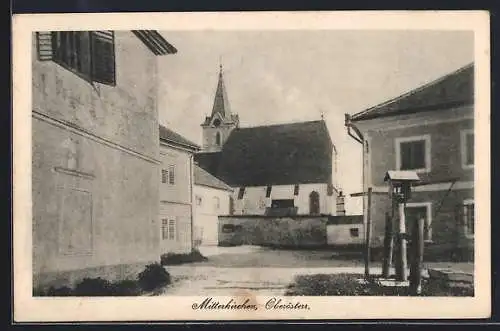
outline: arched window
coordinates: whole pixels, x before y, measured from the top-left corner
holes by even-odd
[[[220,146],[221,142],[221,137],[219,132],[216,133],[216,139],[215,137],[216,143],[217,144],[215,145]]]
[[[232,215],[234,214],[234,199],[231,195],[229,198],[229,214]]]
[[[319,194],[316,191],[312,191],[309,196],[309,202],[310,214],[313,215],[317,215],[321,212],[320,211]]]

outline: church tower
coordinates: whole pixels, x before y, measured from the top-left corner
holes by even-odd
[[[203,132],[203,152],[219,152],[233,129],[239,127],[239,118],[237,114],[232,114],[231,111],[224,82],[222,64],[220,68],[217,87],[215,94],[213,106],[211,115],[206,117],[204,122],[201,124]]]

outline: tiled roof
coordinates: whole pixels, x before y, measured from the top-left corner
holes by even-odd
[[[228,185],[219,179],[209,173],[205,170],[196,165],[195,164],[194,171],[194,180],[196,185],[198,185],[210,187],[218,189],[232,191],[232,188]]]
[[[437,111],[474,103],[474,64],[471,63],[451,73],[400,96],[355,114],[350,117],[351,121],[360,121],[389,116],[429,111]]]
[[[162,125],[159,125],[159,133],[160,141],[173,144],[182,147],[190,149],[194,151],[200,150],[200,146],[190,141],[179,134],[169,129]]]
[[[315,183],[330,183],[332,174],[332,153],[334,148],[325,121],[316,121],[243,128],[237,128],[232,131],[221,152],[217,153],[201,153],[194,156],[200,166],[233,187],[244,186],[258,186]]]

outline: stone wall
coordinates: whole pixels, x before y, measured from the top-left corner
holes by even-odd
[[[344,222],[337,220],[343,216],[330,216],[326,215],[318,216],[306,216],[274,217],[257,215],[259,216],[219,216],[219,246],[247,245],[254,245],[297,248],[305,248],[324,247],[328,246],[327,233],[327,227],[343,227]],[[349,244],[350,242],[342,239],[341,245]],[[338,219],[334,222],[331,222],[332,218]],[[352,242],[354,245],[358,242]]]

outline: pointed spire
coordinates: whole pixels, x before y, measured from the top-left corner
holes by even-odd
[[[230,118],[231,114],[230,108],[227,95],[223,77],[223,71],[222,62],[220,58],[219,69],[220,67],[217,89],[215,95],[213,107],[212,112],[212,116],[217,113],[221,114],[223,118]]]

